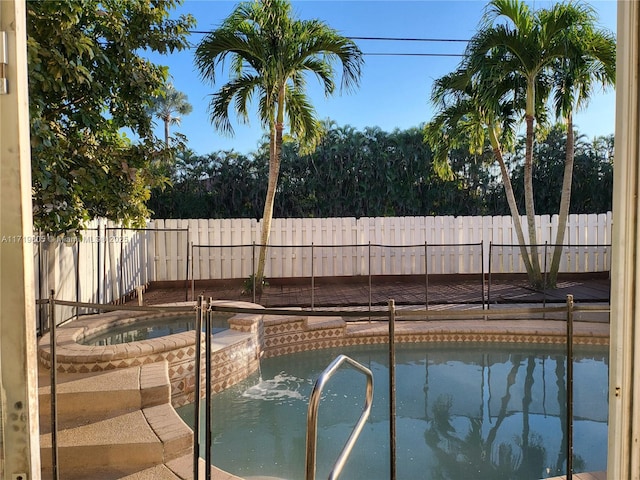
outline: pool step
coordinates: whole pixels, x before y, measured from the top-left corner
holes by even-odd
[[[112,468],[106,469],[95,469],[72,472],[63,470],[59,477],[62,480],[183,480],[163,464],[158,466],[147,468],[148,469],[130,471],[126,470],[117,471]],[[42,480],[46,480],[51,479],[51,473],[46,474],[43,472]]]
[[[147,423],[142,411],[130,412],[80,425],[64,428],[57,433],[59,465],[61,472],[65,472],[81,470],[90,470],[106,467],[124,468],[147,467],[163,463],[163,446],[152,429]],[[41,435],[41,453],[43,460],[51,457],[51,433]]]
[[[192,455],[186,455],[179,458],[169,461],[166,465],[170,470],[176,474],[178,479],[193,479],[193,459]],[[222,470],[214,466],[211,466],[211,479],[214,480],[245,480],[244,479]],[[200,457],[199,466],[199,480],[205,480],[205,461]],[[146,480],[141,478],[135,477],[135,480]],[[133,478],[131,479],[127,478],[126,480],[134,480]]]
[[[92,478],[97,480],[171,478],[179,478],[165,465],[167,461],[187,455],[192,451],[193,433],[177,414],[170,403],[170,391],[167,362],[158,362],[128,369],[121,369],[90,375],[60,375],[57,390],[58,434],[58,461],[61,479]],[[43,469],[43,478],[51,478],[51,441],[50,390],[47,384],[39,388],[41,413],[41,454]]]
[[[95,417],[100,418],[108,414],[113,415],[169,402],[170,394],[169,380],[166,366],[162,361],[137,367],[90,374],[58,374],[56,394],[56,401],[58,417],[58,428],[66,428],[69,421],[71,425],[76,422],[88,421]],[[40,418],[41,432],[48,433],[50,429],[51,400],[50,391],[50,379],[48,371],[41,373],[39,380]]]

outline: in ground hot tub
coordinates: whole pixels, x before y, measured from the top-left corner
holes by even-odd
[[[184,307],[184,311],[153,313],[146,312],[118,311],[81,317],[57,328],[56,354],[58,372],[85,373],[135,366],[167,360],[172,392],[172,405],[178,406],[194,401],[194,390],[195,334],[193,329],[189,330],[184,321],[190,314],[195,322],[195,302],[182,302],[165,306]],[[211,360],[213,370],[212,389],[216,393],[236,383],[258,369],[262,330],[262,314],[242,314],[230,316],[222,313],[226,318],[216,317],[215,324],[218,330],[213,333]],[[39,362],[51,369],[51,339],[48,333],[41,338],[38,351]],[[213,305],[249,308],[263,308],[258,305],[245,302],[230,302],[216,301]],[[98,337],[114,338],[113,331],[118,341],[91,342]],[[204,340],[203,334],[201,346],[204,355]],[[148,334],[149,329],[156,330],[152,336]],[[155,335],[163,331],[166,335]],[[205,372],[203,363],[201,375]],[[206,387],[202,381],[202,389]]]

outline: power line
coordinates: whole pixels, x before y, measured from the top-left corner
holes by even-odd
[[[464,54],[454,53],[414,53],[392,52],[363,52],[362,55],[365,56],[379,56],[402,57],[452,57],[459,58],[464,57]],[[189,50],[193,50],[197,48],[197,46],[192,44],[188,48]]]
[[[461,39],[445,38],[440,39],[434,38],[393,37],[380,37],[358,36],[347,36],[347,38],[354,40],[377,41],[393,41],[416,42],[445,42],[468,43],[468,40]],[[381,52],[370,52],[372,53],[363,52],[363,55],[368,56],[395,56],[418,57],[463,57],[463,54],[449,53],[401,53],[391,52],[387,53]],[[206,35],[212,33],[212,31],[190,30],[189,33]],[[195,48],[192,44],[189,48]]]
[[[404,56],[427,57],[464,57],[464,54],[433,53],[368,53],[364,52],[363,55],[368,56]]]
[[[453,42],[468,43],[470,40],[463,39],[459,39],[443,38],[439,39],[435,38],[414,38],[392,37],[366,37],[348,36],[347,38],[354,40],[362,40],[385,41],[398,41],[421,42]]]
[[[354,40],[381,41],[395,41],[418,42],[446,42],[469,43],[468,39],[439,38],[429,38],[407,37],[389,37],[367,36],[347,36],[345,37]],[[212,31],[190,30],[189,33],[206,35],[207,34],[213,33]]]

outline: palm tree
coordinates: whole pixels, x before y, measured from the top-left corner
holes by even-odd
[[[590,37],[578,33],[584,29],[595,33],[594,18],[591,10],[576,3],[558,3],[547,9],[532,11],[522,0],[492,0],[487,7],[482,28],[471,40],[467,49],[465,63],[472,73],[487,71],[489,67],[493,72],[492,78],[487,77],[488,82],[502,81],[510,76],[525,84],[524,111],[526,130],[524,169],[524,183],[525,203],[532,269],[531,281],[536,287],[543,284],[538,253],[533,188],[533,148],[536,120],[541,112],[540,107],[547,99],[552,86],[548,80],[553,74],[554,68],[565,59],[577,58],[581,54],[588,54]]]
[[[150,112],[164,122],[164,131],[165,145],[169,147],[170,129],[170,125],[180,125],[181,120],[181,116],[189,114],[192,110],[192,106],[188,101],[187,96],[182,92],[176,90],[172,83],[168,83],[163,93],[155,97],[150,107]]]
[[[441,176],[451,175],[449,160],[449,154],[453,148],[468,147],[471,154],[481,154],[488,142],[500,169],[507,201],[526,270],[532,279],[534,272],[526,247],[526,242],[520,216],[509,173],[505,160],[504,151],[512,148],[515,136],[516,114],[514,107],[518,103],[506,97],[505,90],[512,88],[511,79],[507,82],[493,82],[484,80],[487,75],[492,75],[490,70],[473,74],[467,68],[461,68],[456,71],[438,79],[434,83],[431,99],[438,109],[438,114],[424,127],[424,138],[430,145],[434,154],[434,167]],[[521,99],[522,95],[514,97]]]
[[[289,134],[297,139],[303,147],[313,148],[322,130],[305,90],[308,74],[314,76],[322,83],[326,96],[335,92],[333,61],[338,60],[342,65],[342,87],[350,88],[358,84],[363,61],[361,52],[354,42],[318,20],[300,20],[293,17],[290,3],[286,0],[257,0],[240,3],[219,28],[205,36],[198,46],[195,55],[195,63],[204,79],[215,83],[217,69],[229,58],[230,81],[213,94],[210,104],[211,121],[217,129],[232,134],[229,110],[231,103],[241,121],[248,122],[250,104],[256,95],[260,121],[269,134],[269,179],[264,207],[259,260],[255,279],[258,287],[262,284],[266,255],[279,172],[285,119],[289,127]]]
[[[549,282],[552,286],[556,284],[570,204],[575,151],[575,138],[573,120],[574,111],[587,105],[594,88],[599,85],[604,88],[615,84],[615,67],[616,45],[614,36],[604,31],[595,31],[592,27],[595,23],[595,17],[592,12],[586,11],[593,16],[591,24],[582,24],[580,30],[572,33],[582,38],[585,52],[576,51],[572,56],[559,59],[554,63],[554,103],[557,117],[563,118],[566,128],[566,148],[562,190],[559,211],[558,227],[550,270]]]

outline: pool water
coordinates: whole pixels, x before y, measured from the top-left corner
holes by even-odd
[[[402,344],[397,347],[396,361],[397,475],[398,480],[434,479],[443,480],[536,480],[566,473],[566,356],[562,347],[483,344]],[[344,480],[382,480],[390,478],[389,453],[388,353],[384,345],[348,349],[312,351],[264,360],[261,366],[261,376],[255,375],[212,398],[212,461],[216,466],[242,477],[263,475],[292,480],[304,479],[307,404],[315,379],[338,354],[345,353],[374,372],[374,399],[372,413],[340,477]],[[574,372],[574,472],[606,470],[607,433],[608,355],[606,348],[575,347]],[[365,388],[365,376],[349,367],[342,367],[325,387],[319,410],[318,429],[317,478],[326,478],[362,410]],[[193,424],[193,408],[192,404],[178,410],[186,423]]]
[[[158,317],[141,320],[123,325],[117,326],[99,334],[86,337],[81,344],[98,346],[113,345],[162,337],[183,332],[195,330],[195,314],[189,314],[187,315],[178,315],[170,317]],[[228,323],[229,315],[225,314],[217,314],[212,317],[212,334],[220,332],[229,328]]]

